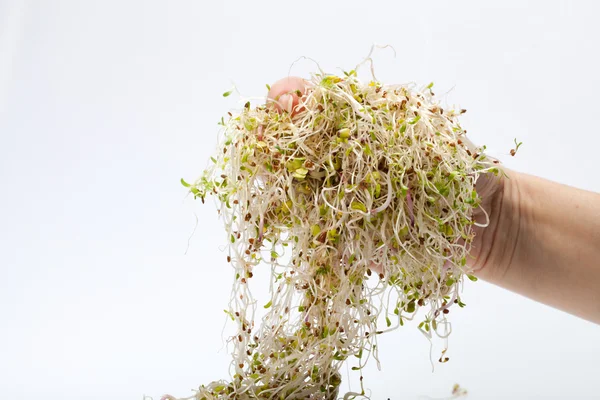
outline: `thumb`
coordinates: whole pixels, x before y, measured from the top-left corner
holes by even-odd
[[[272,105],[279,111],[286,111],[289,113],[293,114],[299,111],[297,107],[309,84],[307,81],[299,77],[287,77],[277,81],[272,85],[267,97],[267,103]]]

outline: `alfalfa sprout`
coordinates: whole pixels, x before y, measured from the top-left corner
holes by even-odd
[[[297,108],[280,111],[268,104],[253,106],[248,102],[239,113],[221,121],[223,138],[209,166],[195,183],[182,182],[198,200],[214,196],[229,239],[227,260],[234,268],[233,286],[227,314],[237,327],[237,334],[230,339],[233,359],[230,379],[202,385],[191,399],[336,399],[341,381],[340,367],[346,362],[360,372],[371,358],[378,359],[377,336],[398,328],[423,308],[418,327],[425,335],[447,337],[452,330],[446,315],[454,308],[464,306],[459,292],[465,277],[475,280],[466,263],[473,237],[473,213],[482,203],[474,185],[482,174],[498,173],[497,165],[479,149],[468,143],[458,117],[467,110],[443,108],[433,94],[433,84],[419,88],[414,85],[385,85],[375,79],[362,83],[354,70],[340,76],[319,72],[312,76]],[[271,268],[271,297],[258,305],[250,289],[255,268]],[[258,306],[267,310],[262,322],[254,320]],[[360,375],[360,393],[349,393],[346,397],[366,394]],[[443,353],[440,362],[449,361]]]

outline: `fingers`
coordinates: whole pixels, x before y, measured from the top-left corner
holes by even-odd
[[[301,78],[297,77],[288,77],[279,80],[273,84],[269,92],[267,101],[275,107],[279,111],[284,110],[292,114],[299,111],[297,108],[301,98],[305,92],[308,85],[308,82]]]

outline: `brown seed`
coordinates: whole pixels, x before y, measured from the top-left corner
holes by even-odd
[[[448,314],[450,312],[448,308],[444,309],[443,312],[444,314]]]

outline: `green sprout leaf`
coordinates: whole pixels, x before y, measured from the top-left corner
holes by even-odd
[[[516,137],[514,140],[515,146],[516,144],[515,150],[518,150],[519,148],[523,143],[524,142],[517,142],[517,141]]]
[[[415,300],[412,300],[405,308],[406,312],[411,313],[413,313],[415,311],[416,307]]]
[[[338,130],[338,134],[342,139],[346,139],[350,137],[350,129],[346,128],[345,128]]]
[[[223,97],[227,97],[231,95],[233,92],[233,90],[229,90],[231,91],[227,91],[222,94]]]
[[[286,168],[291,172],[295,171],[300,168],[302,168],[305,158],[296,158],[291,160],[286,163]]]
[[[328,240],[334,243],[337,243],[339,239],[339,234],[336,229],[332,229],[327,232],[327,236]]]
[[[362,203],[357,201],[353,201],[351,204],[351,209],[361,211],[365,213],[367,212],[367,210],[366,206]]]
[[[470,280],[474,282],[478,280],[478,278],[473,275],[467,275],[467,276]]]
[[[182,177],[180,181],[181,183],[184,187],[188,187],[188,189],[191,185],[188,183],[187,183]]]
[[[401,228],[398,234],[401,237],[408,235],[409,231],[409,230],[408,226],[403,226],[405,227]]]
[[[316,224],[311,226],[311,232],[312,236],[317,236],[321,231],[321,229],[319,225]]]
[[[235,320],[234,316],[231,312],[227,310],[223,310],[231,319],[233,321]]]
[[[421,115],[417,115],[414,119],[409,122],[409,124],[413,125],[417,123],[421,118]]]
[[[293,177],[297,179],[305,179],[307,174],[308,174],[308,170],[304,168],[297,168],[292,174]]]
[[[514,142],[516,147],[510,151],[510,155],[513,156],[516,154],[519,148],[522,144],[522,142],[517,142],[517,140],[515,137]]]

